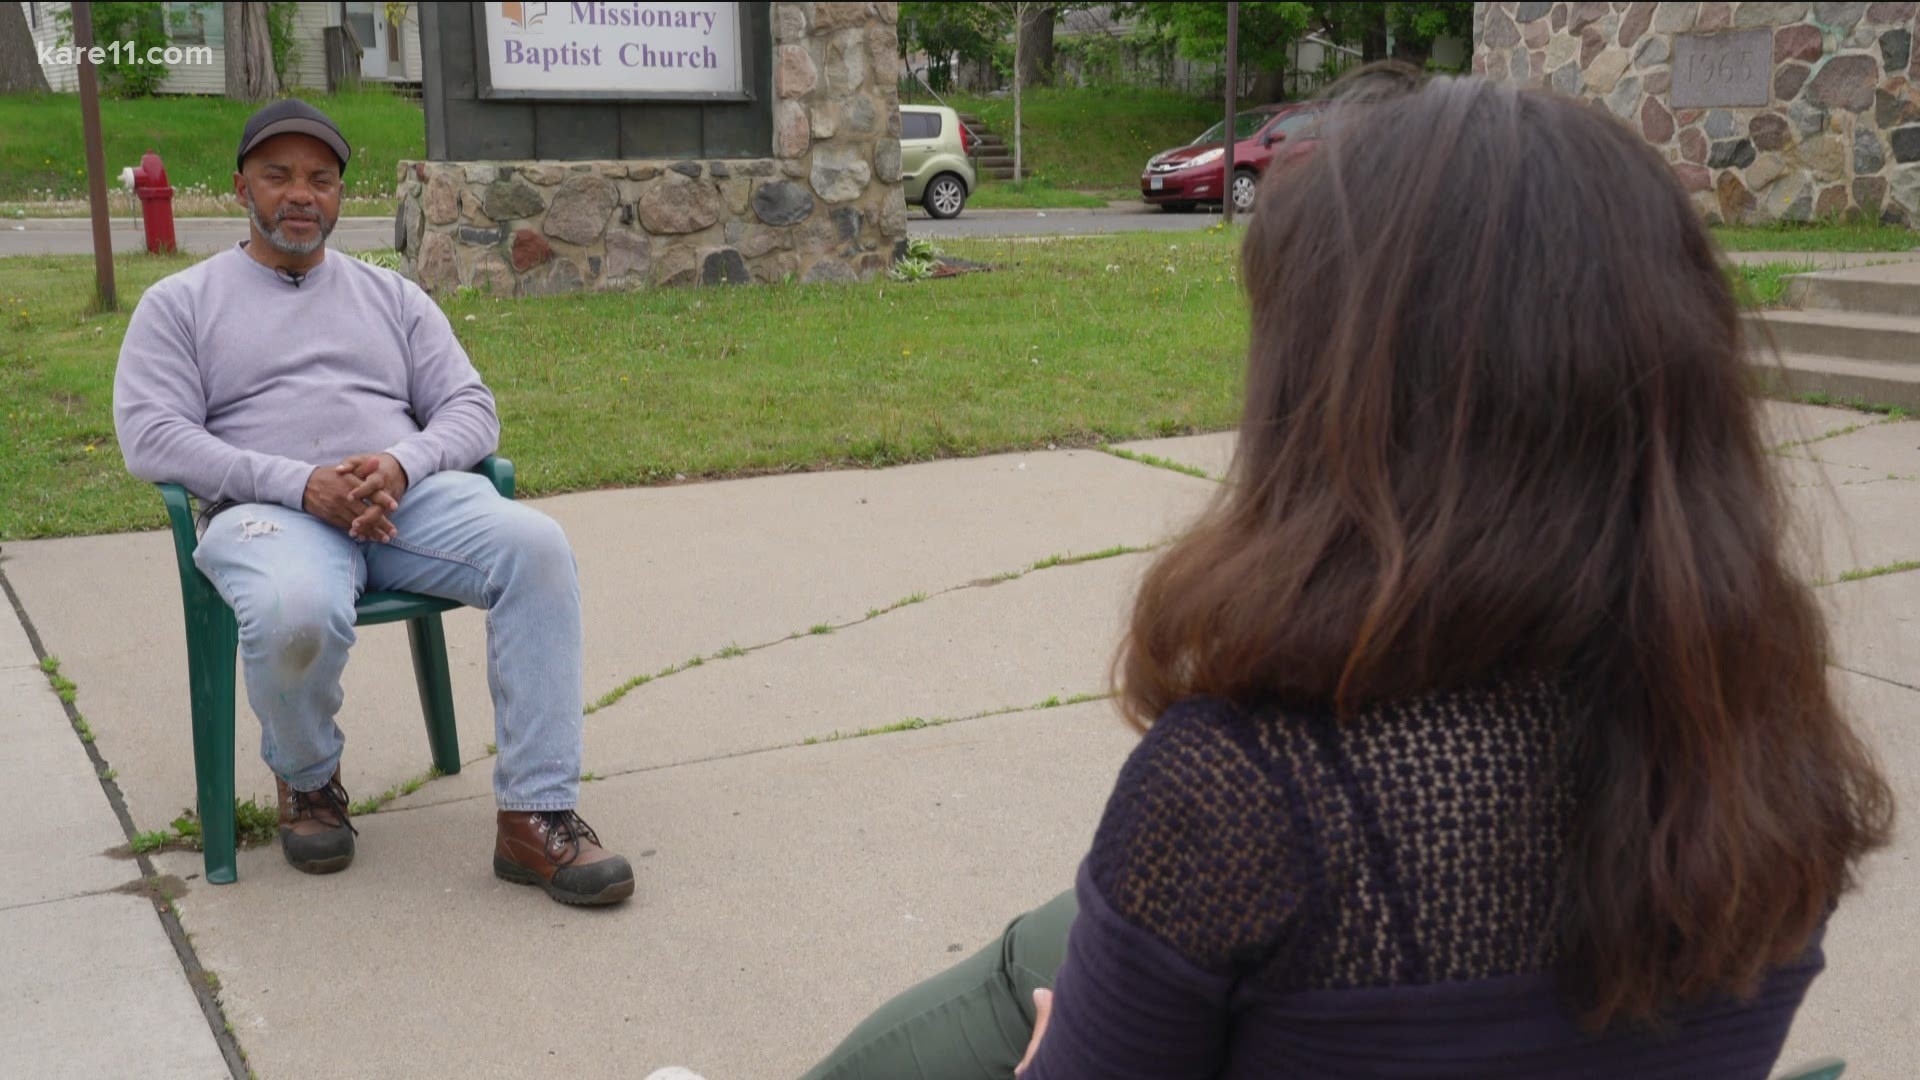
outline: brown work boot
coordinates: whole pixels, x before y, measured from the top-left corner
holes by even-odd
[[[497,839],[493,863],[496,876],[511,882],[541,886],[554,900],[577,905],[608,905],[630,897],[635,890],[634,876],[627,859],[604,850],[592,829],[572,810],[554,811],[500,811],[497,816]]]
[[[285,780],[276,777],[278,791],[279,835],[287,862],[301,871],[316,874],[331,873],[346,869],[354,857],[354,838],[357,834],[348,817],[349,800],[336,771],[326,785],[312,793],[292,790]]]

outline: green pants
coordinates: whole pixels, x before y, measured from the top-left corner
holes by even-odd
[[[1078,909],[1072,890],[1011,922],[999,939],[961,963],[895,997],[858,1026],[825,1060],[806,1074],[802,1080],[1007,1080],[1025,1053],[1035,1022],[1032,994],[1035,988],[1051,988],[1065,953],[1068,933]]]

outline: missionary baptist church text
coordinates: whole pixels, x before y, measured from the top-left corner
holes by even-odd
[[[716,13],[689,5],[633,3],[625,4],[573,3],[506,5],[517,8],[515,22],[520,29],[539,30],[553,22],[572,27],[672,32],[656,43],[637,41],[588,44],[575,40],[556,42],[508,37],[501,41],[499,60],[506,65],[551,71],[557,68],[602,68],[614,64],[628,68],[667,69],[716,69],[723,64],[722,56],[703,40],[696,44],[687,42],[688,37],[711,38],[716,30]]]

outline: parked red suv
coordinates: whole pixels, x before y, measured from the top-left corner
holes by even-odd
[[[1186,146],[1156,154],[1147,164],[1140,179],[1143,200],[1171,211],[1188,211],[1203,203],[1221,204],[1225,196],[1223,120]],[[1305,133],[1327,106],[1322,101],[1260,106],[1235,115],[1234,175],[1232,189],[1236,212],[1251,210],[1258,179],[1278,155],[1288,151],[1287,140]]]

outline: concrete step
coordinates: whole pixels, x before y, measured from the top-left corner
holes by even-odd
[[[1840,311],[1905,316],[1920,316],[1920,268],[1877,267],[1867,270],[1847,270],[1804,274],[1789,278],[1786,299],[1790,306],[1807,310]]]
[[[1897,315],[1818,310],[1806,311],[1776,309],[1746,316],[1751,342],[1756,348],[1763,348],[1769,343],[1782,354],[1802,354],[1911,365],[1920,373],[1920,318]]]
[[[981,168],[976,170],[977,176],[984,179],[1001,180],[1012,180],[1014,174],[1012,168],[1009,166],[1004,168]]]
[[[1920,364],[1868,360],[1803,353],[1781,355],[1777,361],[1771,356],[1757,356],[1752,362],[1765,392],[1797,399],[1807,394],[1822,393],[1837,401],[1869,405],[1892,405],[1920,413]]]

